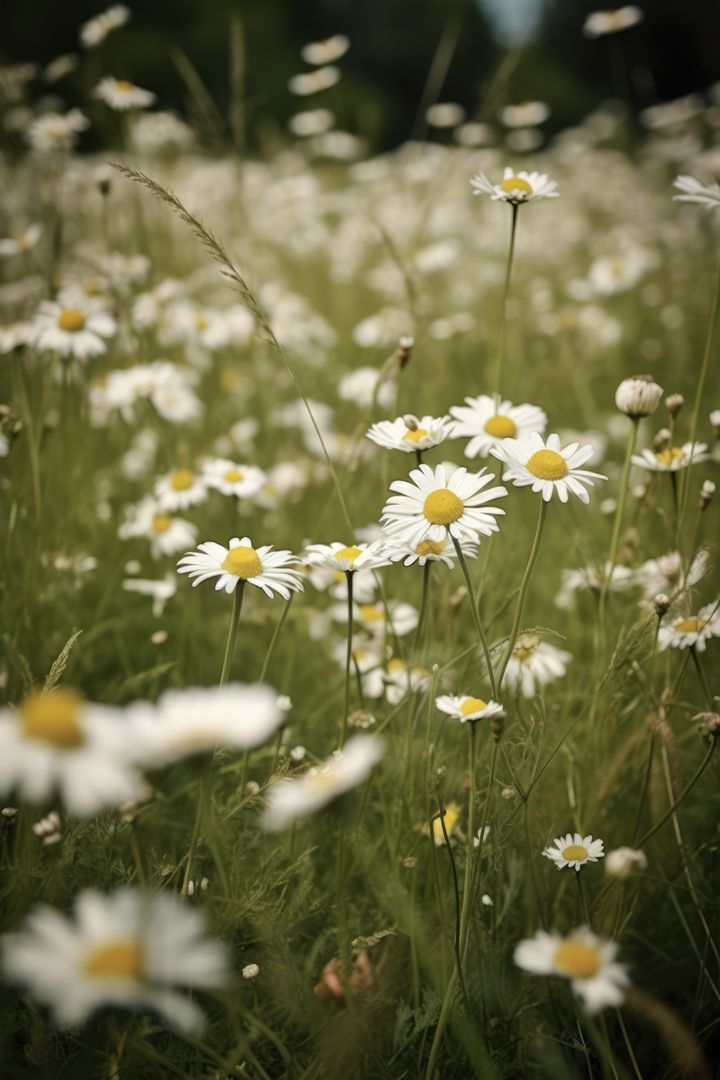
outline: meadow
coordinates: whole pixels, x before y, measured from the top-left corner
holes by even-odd
[[[2,964],[0,1059],[7,1078],[289,1077],[712,1078],[719,1042],[718,739],[717,412],[718,204],[717,103],[690,111],[667,106],[639,133],[622,109],[600,109],[535,152],[519,153],[469,123],[374,157],[345,132],[294,133],[261,158],[209,151],[189,124],[161,111],[121,110],[122,137],[98,155],[78,152],[85,113],[38,110],[5,140],[0,251],[0,530],[3,652],[0,733]],[[30,77],[6,68],[3,84],[30,96]],[[110,109],[127,87],[109,87],[87,110]]]

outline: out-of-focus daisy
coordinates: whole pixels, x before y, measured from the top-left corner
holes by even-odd
[[[693,648],[700,652],[705,651],[709,639],[720,636],[720,599],[701,608],[696,615],[674,616],[663,621],[658,630],[658,649],[662,651],[670,647],[680,649]]]
[[[581,998],[588,1012],[595,1013],[607,1007],[619,1007],[624,999],[624,989],[629,983],[626,967],[616,962],[617,947],[614,942],[599,938],[585,927],[576,930],[566,937],[540,930],[536,932],[534,938],[521,941],[515,949],[514,958],[516,964],[524,970],[537,975],[559,975],[570,980],[573,992]]]
[[[306,559],[304,564],[305,572],[313,587],[322,592],[328,591],[334,599],[346,601],[348,594],[348,584],[346,571],[337,565],[333,567],[331,563],[324,564]],[[370,570],[361,569],[353,571],[353,598],[358,603],[369,603],[374,600],[377,589],[377,583],[374,573]]]
[[[288,122],[288,127],[291,133],[300,137],[310,137],[325,133],[332,127],[335,121],[334,115],[329,109],[320,108],[305,110],[294,114]]]
[[[529,173],[525,171],[514,172],[512,168],[506,166],[501,183],[493,184],[482,171],[470,179],[474,195],[489,195],[493,201],[505,201],[516,205],[545,198],[553,198],[558,196],[557,183],[546,175],[534,171]]]
[[[215,459],[205,463],[202,467],[202,477],[206,485],[224,495],[251,499],[260,492],[267,480],[266,474],[259,468],[255,466],[237,464],[230,460],[224,459]]]
[[[504,487],[496,486],[484,491],[494,479],[494,475],[483,470],[477,473],[469,473],[463,466],[451,471],[443,464],[434,469],[424,464],[410,472],[410,481],[397,480],[390,484],[390,490],[398,493],[390,497],[383,508],[381,519],[384,529],[391,538],[415,547],[425,540],[444,541],[450,536],[462,542],[478,543],[480,535],[489,536],[500,529],[495,519],[505,513],[504,509],[488,504],[494,499],[503,497],[508,493]]]
[[[71,357],[83,361],[104,354],[107,348],[105,339],[110,338],[115,334],[117,327],[115,320],[107,311],[99,310],[96,303],[86,300],[79,293],[66,302],[58,301],[43,301],[33,322],[33,338],[38,349],[55,352],[64,357]]]
[[[578,832],[554,839],[553,844],[543,851],[543,855],[553,861],[560,870],[566,867],[574,868],[578,873],[580,868],[589,862],[595,862],[604,857],[604,847],[602,839],[595,839],[590,835],[584,837]]]
[[[506,127],[520,129],[542,125],[550,115],[550,107],[543,101],[529,101],[516,104],[510,104],[503,107],[500,113],[500,119]]]
[[[65,53],[51,60],[43,69],[43,78],[46,83],[51,84],[57,83],[77,68],[79,60],[77,54],[69,53]]]
[[[377,666],[364,675],[362,682],[364,695],[373,698],[378,698],[384,695],[390,705],[395,706],[405,699],[409,693],[425,689],[430,679],[430,674],[427,669],[420,667],[409,667],[405,661],[398,657],[392,657],[385,667]]]
[[[394,562],[403,561],[405,566],[410,566],[416,563],[423,567],[427,562],[442,562],[452,570],[457,553],[450,537],[440,541],[424,540],[413,546],[401,542],[387,541],[387,547],[390,557]],[[478,550],[477,545],[468,541],[463,541],[460,546],[465,558],[476,558]]]
[[[527,633],[518,637],[509,660],[505,674],[505,681],[511,689],[518,689],[526,699],[534,697],[541,687],[552,681],[565,675],[568,664],[572,658],[571,654],[545,642],[535,635]]]
[[[441,129],[455,128],[463,122],[466,114],[463,106],[455,102],[436,102],[427,108],[425,114],[425,120],[430,127]]]
[[[321,766],[311,769],[299,778],[277,781],[268,791],[267,807],[263,820],[264,827],[271,831],[281,830],[298,819],[309,815],[360,784],[369,776],[371,769],[383,756],[383,745],[381,740],[374,735],[352,737],[346,744]]]
[[[49,112],[35,118],[30,124],[27,130],[26,136],[29,143],[33,149],[42,153],[67,152],[73,148],[79,134],[87,129],[90,123],[87,117],[77,109],[72,109],[65,113]]]
[[[410,604],[391,599],[386,606],[382,603],[362,603],[354,605],[353,616],[356,622],[368,633],[374,637],[382,639],[387,635],[401,637],[413,631],[417,626],[419,615],[418,610]],[[347,606],[341,604],[331,608],[330,612],[333,618],[341,622],[347,622]]]
[[[33,223],[26,228],[23,232],[13,237],[0,239],[0,256],[6,257],[22,253],[31,249],[36,246],[42,235],[42,226],[38,223]]]
[[[491,448],[496,442],[509,438],[521,440],[531,434],[544,434],[548,418],[543,410],[531,404],[514,405],[508,400],[501,400],[499,396],[480,395],[474,398],[467,397],[463,406],[451,406],[449,411],[454,420],[452,427],[452,438],[470,438],[465,450],[465,456],[469,458],[480,456],[487,457]]]
[[[320,67],[312,72],[299,74],[292,77],[288,82],[289,91],[298,96],[308,96],[330,88],[340,80],[340,72],[337,67],[329,65]]]
[[[307,63],[319,66],[333,63],[341,58],[348,50],[350,46],[350,41],[348,37],[342,34],[337,34],[317,41],[308,43],[301,48],[301,57]]]
[[[136,504],[126,508],[125,519],[118,528],[118,535],[120,539],[144,538],[150,540],[152,557],[169,556],[176,554],[195,542],[198,527],[187,520],[173,516],[161,507],[154,497],[148,496]]]
[[[595,38],[623,31],[636,25],[644,19],[643,11],[635,5],[626,5],[615,9],[599,10],[591,13],[587,16],[583,28],[585,36]]]
[[[207,499],[207,486],[203,477],[186,468],[182,467],[174,470],[158,478],[154,485],[154,494],[162,508],[171,512],[187,509],[192,506],[200,504]]]
[[[339,570],[345,573],[353,573],[357,571],[375,569],[388,565],[391,561],[385,549],[384,541],[347,545],[340,541],[336,541],[329,544],[312,544],[307,547],[307,563],[323,566],[327,569]]]
[[[449,416],[436,417],[430,416],[417,417],[409,414],[391,421],[381,421],[371,425],[366,437],[380,446],[388,449],[411,453],[427,450],[442,443],[450,435],[452,427]]]
[[[92,815],[112,807],[118,807],[138,795],[140,780],[131,763],[131,752],[124,710],[85,701],[80,694],[70,689],[62,688],[48,693],[32,692],[17,708],[0,710],[0,792],[4,795],[14,791],[21,799],[36,803],[45,801],[58,791],[67,811],[80,816]]]
[[[531,486],[533,492],[540,493],[546,502],[551,500],[553,494],[557,494],[561,502],[568,502],[569,493],[575,494],[584,503],[590,502],[586,486],[594,486],[594,481],[607,479],[604,475],[579,468],[593,456],[594,450],[592,446],[579,447],[576,442],[561,450],[560,437],[556,434],[549,435],[546,441],[537,433],[520,440],[509,438],[495,444],[490,450],[491,454],[506,465],[502,479],[512,481],[516,487]]]
[[[503,712],[503,706],[491,700],[487,701],[467,695],[456,696],[452,695],[441,695],[435,699],[436,707],[442,712],[459,719],[461,723],[489,719]]]
[[[648,865],[648,861],[644,851],[624,846],[607,852],[605,864],[605,871],[607,876],[621,880],[629,878],[633,873],[646,871]]]
[[[117,79],[111,76],[105,76],[93,91],[94,95],[111,108],[118,111],[125,111],[146,108],[152,105],[156,99],[156,95],[152,92],[142,88],[125,79]]]
[[[130,592],[134,592],[141,595],[152,597],[152,613],[155,618],[159,618],[162,614],[168,601],[176,594],[177,582],[175,574],[168,574],[162,579],[152,579],[128,578],[123,581],[123,590]]]
[[[679,590],[684,588],[688,589],[697,584],[705,575],[709,567],[710,554],[707,548],[701,548],[695,556],[686,571],[681,553],[677,551],[645,561],[635,572],[635,577],[642,590],[645,601],[652,602],[657,594],[667,594],[671,596]]]
[[[97,1009],[107,1006],[155,1010],[173,1026],[189,1031],[202,1028],[203,1012],[180,987],[220,988],[230,979],[226,951],[221,944],[206,937],[204,919],[197,909],[187,907],[168,891],[149,895],[126,887],[106,896],[94,890],[83,890],[76,899],[71,919],[45,904],[34,908],[19,931],[4,937],[3,967],[6,977],[26,985],[37,1000],[49,1006],[57,1023],[65,1028],[82,1024]]]
[[[681,193],[672,197],[676,201],[697,203],[708,208],[716,208],[720,206],[720,187],[718,183],[705,184],[690,175],[679,175],[674,182],[674,186]]]
[[[636,573],[630,568],[618,563],[612,565],[607,561],[602,571],[596,564],[581,568],[564,568],[561,573],[561,584],[554,601],[556,606],[564,610],[573,609],[577,593],[589,591],[599,595],[603,587],[609,592],[620,592],[638,583]]]
[[[105,39],[109,33],[125,24],[130,19],[130,10],[124,3],[115,3],[103,12],[92,18],[81,25],[79,33],[80,41],[84,48],[91,48],[100,45]]]
[[[285,599],[289,599],[290,593],[303,590],[301,573],[291,567],[301,561],[288,550],[274,551],[272,545],[253,548],[249,537],[230,539],[228,548],[214,542],[201,543],[197,551],[187,553],[178,563],[178,573],[188,573],[194,587],[206,580],[217,578],[215,589],[232,593],[240,582],[247,582],[261,589],[271,599],[276,592]]]
[[[342,377],[338,385],[338,396],[343,400],[352,402],[362,408],[369,408],[375,401],[381,408],[388,408],[395,399],[395,383],[388,378],[379,384],[381,371],[373,367],[360,367]]]
[[[439,816],[433,818],[432,829],[432,835],[435,846],[440,847],[446,843],[445,838],[445,833],[450,840],[458,824],[460,815],[460,808],[459,804],[455,802],[450,802],[444,808],[443,819],[442,824]]]
[[[643,449],[640,454],[633,455],[632,463],[649,471],[662,472],[676,472],[686,468],[691,464],[696,464],[707,460],[708,445],[698,442],[693,443],[687,442],[680,447],[674,446],[668,446],[657,451],[648,449]]]

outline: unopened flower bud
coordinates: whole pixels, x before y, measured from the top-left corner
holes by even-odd
[[[653,602],[655,612],[658,618],[662,619],[669,609],[671,602],[670,598],[667,594],[661,593],[656,595]]]
[[[648,868],[647,858],[643,850],[627,847],[621,847],[607,853],[605,861],[605,870],[608,876],[624,881],[636,871],[643,871]]]
[[[242,973],[243,978],[250,980],[255,978],[259,975],[260,969],[258,965],[254,963],[243,966]]]
[[[401,370],[405,368],[410,359],[413,347],[415,343],[414,338],[408,335],[404,335],[399,339],[397,352],[399,364]]]
[[[667,428],[661,428],[655,435],[653,441],[653,445],[656,451],[661,451],[671,445],[672,441],[672,432]]]
[[[684,404],[684,399],[683,395],[676,393],[667,396],[665,403],[666,408],[671,418],[675,419],[680,412]]]
[[[621,382],[616,390],[615,403],[618,409],[634,420],[650,415],[655,411],[663,393],[663,389],[656,383],[651,375],[636,375]]]
[[[419,424],[418,419],[415,415],[411,414],[405,414],[403,417],[403,422],[408,430],[409,431],[414,431],[418,430]]]
[[[504,728],[505,721],[507,716],[505,710],[491,717],[490,722],[491,730],[493,737],[496,742],[500,742]]]
[[[699,501],[699,508],[702,513],[705,510],[711,501],[716,489],[716,485],[713,481],[705,480],[702,484]]]
[[[709,415],[710,422],[714,429],[716,437],[720,440],[720,409],[714,409]]]

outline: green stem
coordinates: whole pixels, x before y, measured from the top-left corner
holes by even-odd
[[[264,681],[268,666],[276,644],[288,615],[294,595],[295,594],[291,592],[286,602],[281,615],[275,627],[267,650],[265,656],[258,681],[261,683]]]
[[[238,629],[243,600],[245,581],[239,580],[233,595],[233,606],[220,678],[219,685],[223,687],[228,681]]]
[[[488,677],[492,688],[493,698],[497,697],[497,685],[490,652],[475,596],[474,590],[465,559],[459,542],[456,537],[452,536],[453,543],[464,576],[470,602],[474,625],[482,646],[486,664]]]
[[[500,335],[496,366],[492,384],[494,392],[498,392],[504,364],[506,342],[507,320],[507,304],[509,292],[514,254],[518,212],[518,203],[511,203],[511,209],[512,213],[509,248],[504,281],[501,311]]]
[[[639,428],[639,419],[631,419],[631,427],[628,440],[616,510],[608,557],[607,566],[603,569],[602,582],[599,603],[598,615],[601,631],[604,629],[605,605],[607,595],[616,561],[617,553],[622,522],[624,514],[633,454],[636,446]]]
[[[716,747],[717,739],[713,737],[705,757],[696,771],[681,793],[669,809],[655,826],[646,833],[637,843],[637,848],[643,848],[650,838],[655,835],[666,822],[670,819],[698,781],[710,762]]]
[[[517,639],[526,595],[529,583],[539,550],[548,504],[545,500],[541,499],[540,507],[536,529],[531,550],[521,584],[515,614],[506,652],[500,670],[497,682],[498,689],[502,688],[503,679]]]
[[[343,747],[346,740],[350,701],[350,692],[352,649],[354,616],[353,603],[353,571],[346,571],[348,596],[347,594],[347,619],[348,623],[345,674],[344,710],[339,747]]]
[[[642,789],[632,836],[632,845],[634,847],[639,830],[651,775],[654,755],[655,741],[654,732],[650,731],[650,744]]]
[[[714,703],[714,699],[698,654],[696,647],[694,645],[689,649],[706,699],[707,706],[710,711],[715,711]]]

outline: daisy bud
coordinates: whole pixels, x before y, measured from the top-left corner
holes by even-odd
[[[619,880],[628,879],[636,870],[641,872],[647,869],[647,858],[643,850],[627,847],[621,847],[607,853],[605,864],[606,875]]]
[[[260,789],[260,785],[255,781],[247,781],[245,788],[246,794],[253,796],[259,793]]]
[[[676,393],[667,396],[665,403],[666,408],[671,418],[675,419],[680,412],[684,404],[684,399],[683,395]]]
[[[662,619],[669,609],[671,602],[670,598],[667,594],[661,593],[656,595],[653,602],[654,604],[654,609],[658,619]]]
[[[490,722],[491,730],[493,737],[496,742],[500,741],[504,729],[504,725],[507,713],[504,710],[490,717]]]
[[[250,980],[255,978],[259,975],[260,969],[258,965],[254,963],[243,966],[242,973],[243,978]]]
[[[419,426],[417,417],[412,414],[407,414],[403,416],[403,422],[408,430],[409,431],[417,431]]]
[[[701,489],[699,503],[699,508],[702,513],[705,510],[709,504],[716,490],[716,486],[714,482],[709,480],[703,482]]]
[[[373,714],[367,710],[357,710],[352,713],[348,719],[348,726],[363,729],[367,729],[375,725],[376,720]]]
[[[413,347],[415,343],[413,338],[407,334],[399,338],[397,354],[400,368],[402,371],[407,365],[410,359]]]
[[[720,440],[720,409],[714,409],[709,415],[710,422],[714,429],[716,437]]]
[[[654,437],[653,442],[653,446],[658,453],[672,444],[672,432],[667,428],[661,428]]]
[[[634,420],[650,415],[655,411],[663,393],[663,389],[656,383],[651,375],[636,375],[621,382],[616,390],[615,402],[618,409]]]

